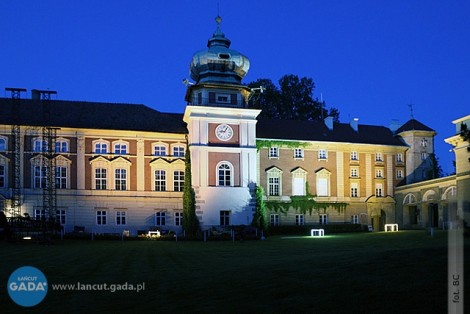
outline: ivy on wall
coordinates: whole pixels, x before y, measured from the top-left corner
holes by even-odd
[[[257,150],[259,150],[262,148],[281,147],[294,149],[295,148],[301,148],[306,147],[310,144],[306,142],[290,141],[270,140],[257,140],[256,143]]]

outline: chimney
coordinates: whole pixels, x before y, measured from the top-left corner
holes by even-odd
[[[36,89],[32,89],[31,92],[31,98],[34,100],[39,100],[40,98],[40,91]]]
[[[353,118],[350,123],[350,125],[354,131],[355,130],[357,133],[358,131],[358,123],[359,119],[357,118]]]
[[[329,130],[333,130],[333,117],[326,117],[324,120],[325,125],[326,125]]]

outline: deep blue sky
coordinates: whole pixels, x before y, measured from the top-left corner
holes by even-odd
[[[177,0],[173,1],[35,0],[1,0],[0,5],[0,92],[2,97],[8,95],[3,91],[5,87],[20,87],[30,89],[49,89],[58,91],[57,99],[111,102],[142,103],[161,111],[182,113],[185,107],[183,78],[189,77],[189,63],[194,52],[203,49],[216,27],[214,20],[219,2],[223,33],[232,40],[232,47],[250,57],[251,67],[244,83],[267,77],[275,82],[285,74],[312,77],[316,85],[315,97],[322,95],[327,104],[339,109],[342,123],[358,116],[360,124],[388,125],[393,118],[405,123],[410,117],[409,103],[413,103],[414,117],[437,131],[436,153],[445,172],[452,172],[453,154],[449,152],[450,146],[442,141],[456,132],[451,120],[470,114],[470,2],[462,0],[337,1],[333,0],[275,1]]]

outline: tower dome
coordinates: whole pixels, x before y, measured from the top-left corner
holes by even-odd
[[[191,77],[197,84],[202,83],[241,84],[241,81],[248,72],[250,64],[248,58],[237,51],[229,49],[231,42],[220,29],[221,19],[219,15],[216,19],[217,27],[216,31],[208,41],[207,48],[194,53],[190,67],[190,73]]]

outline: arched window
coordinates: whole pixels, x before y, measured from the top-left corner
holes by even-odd
[[[5,139],[0,137],[0,151],[6,151],[7,147],[6,149],[6,141]]]
[[[233,186],[233,181],[232,183],[233,178],[232,171],[232,166],[230,163],[226,162],[222,162],[218,164],[217,169],[217,174],[218,176],[217,181],[217,185],[220,186]]]

